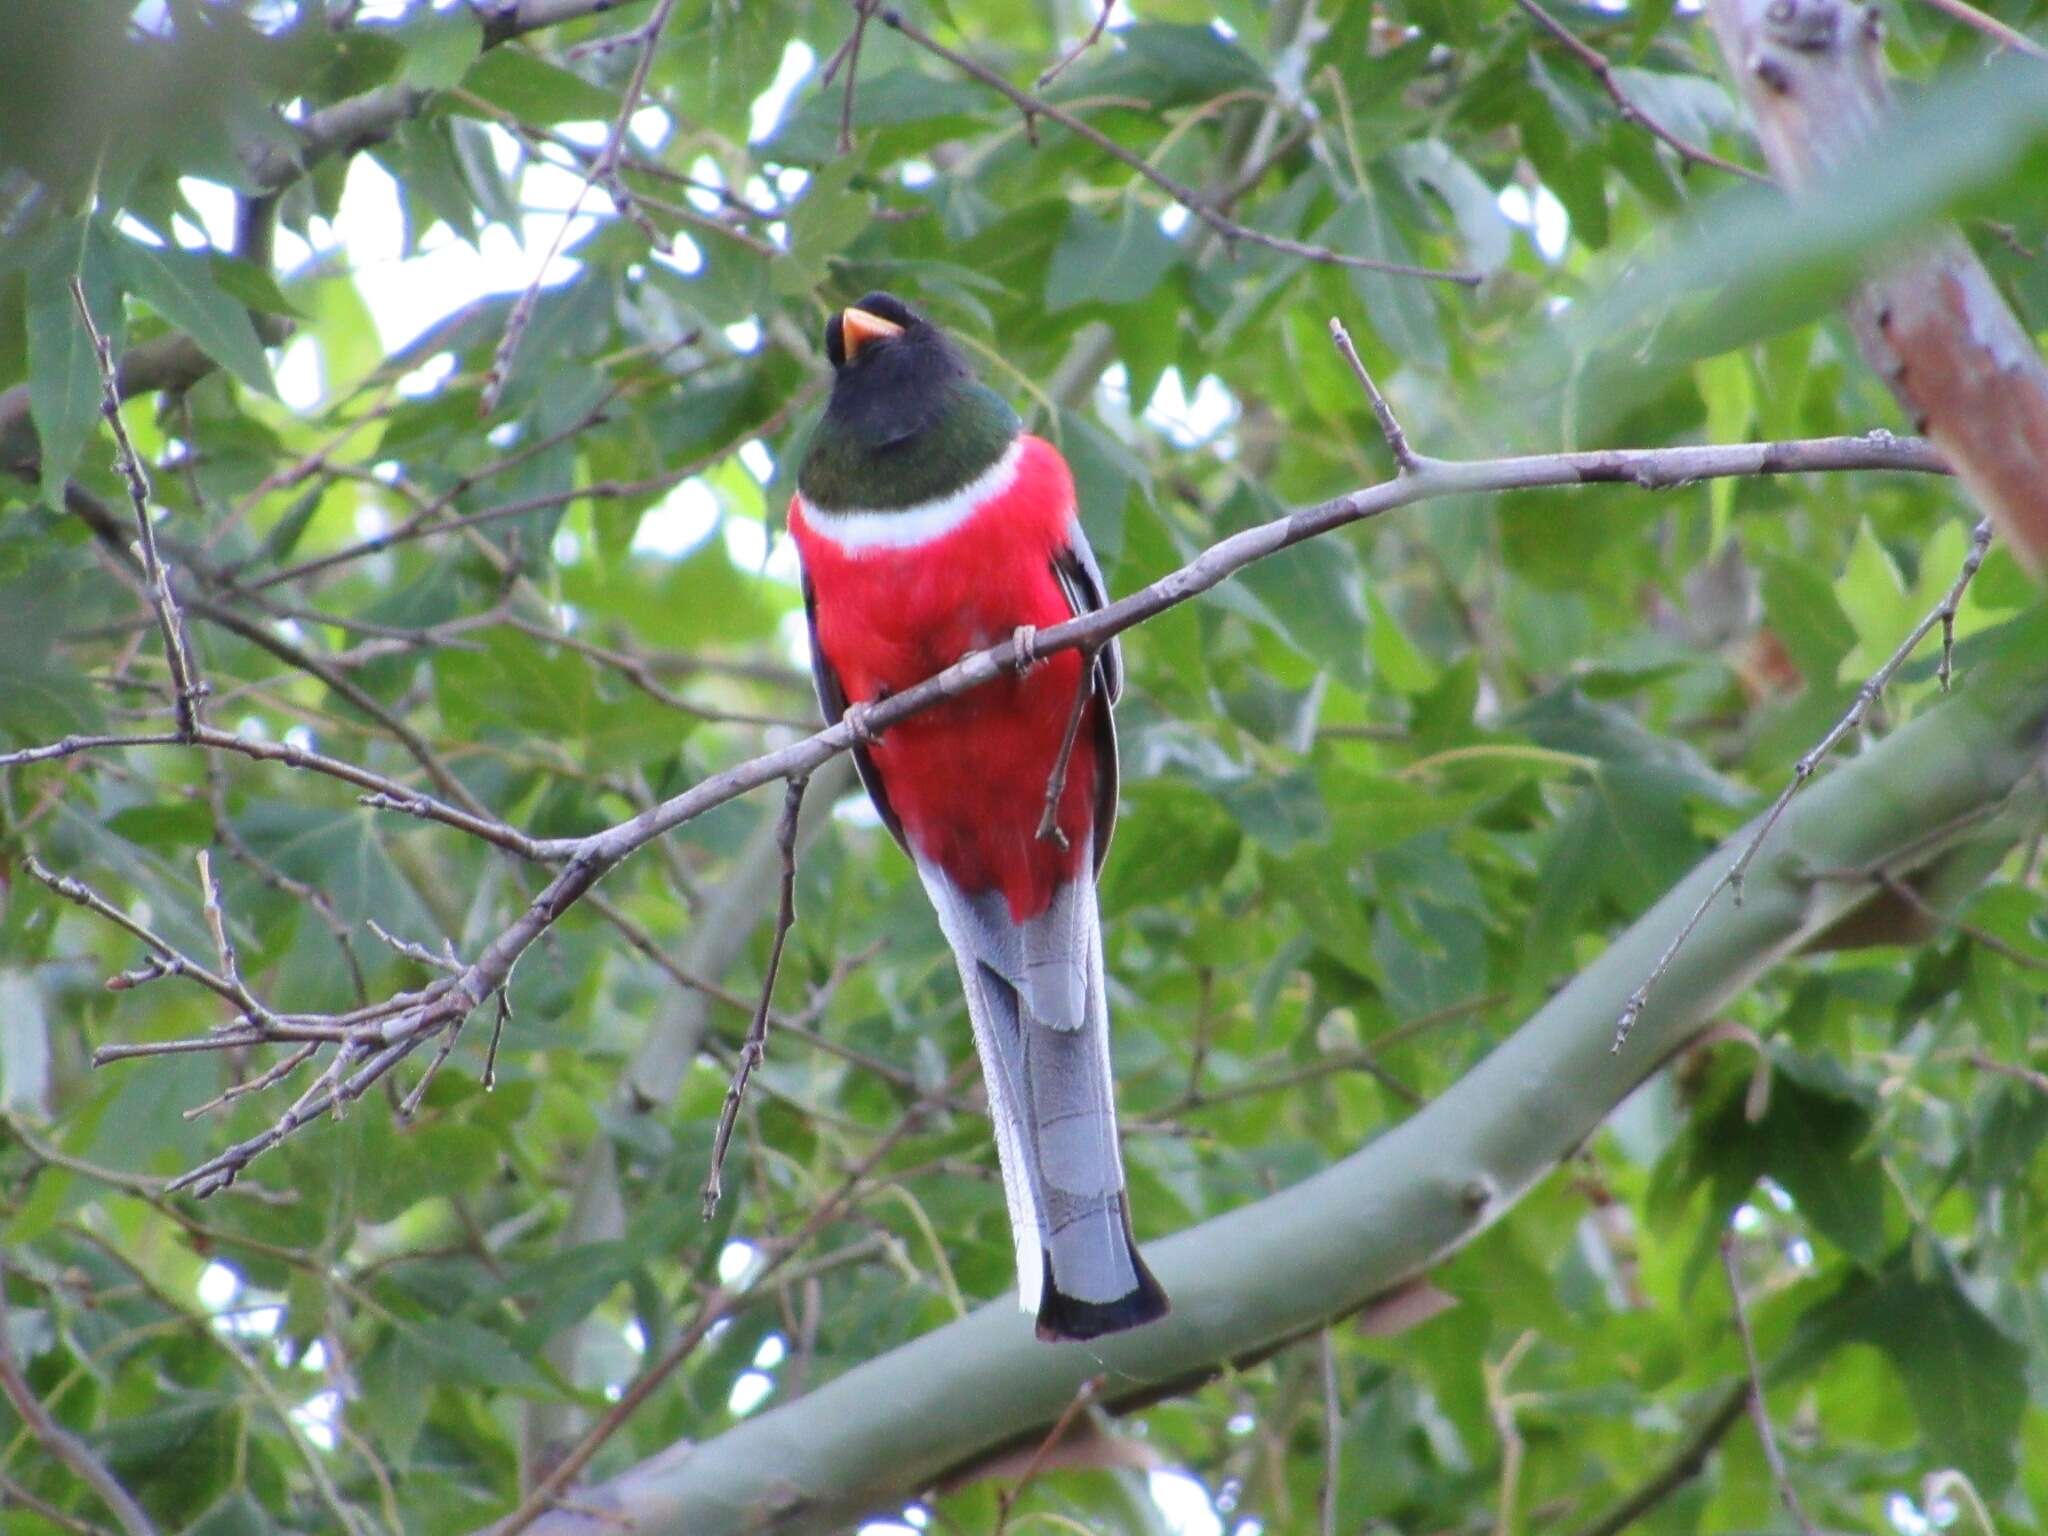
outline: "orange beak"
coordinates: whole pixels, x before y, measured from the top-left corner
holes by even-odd
[[[849,307],[842,312],[842,340],[846,361],[851,364],[864,346],[872,342],[902,334],[903,327],[887,319],[855,307]]]

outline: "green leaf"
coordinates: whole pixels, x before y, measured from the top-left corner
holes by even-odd
[[[207,258],[183,250],[148,245],[124,236],[113,243],[115,264],[123,284],[152,307],[168,324],[187,333],[202,350],[256,391],[275,396],[275,386],[264,350],[246,310],[221,287]]]
[[[406,50],[402,78],[409,86],[429,90],[446,90],[462,81],[483,48],[483,29],[476,13],[464,5],[419,13],[394,35]]]
[[[1447,357],[1429,285],[1414,278],[1346,267],[1345,276],[1383,347],[1394,355],[1399,365],[1422,363],[1438,367]],[[1361,196],[1348,199],[1316,232],[1315,242],[1347,254],[1391,262],[1412,263],[1412,254],[1375,199]]]
[[[1706,436],[1711,443],[1733,443],[1749,439],[1755,412],[1755,393],[1748,359],[1740,353],[1728,353],[1695,364],[1694,377],[1707,412]],[[1709,491],[1713,520],[1713,532],[1708,553],[1717,556],[1727,534],[1737,482],[1732,477],[1710,481]]]
[[[1835,681],[1859,682],[1884,663],[1917,620],[1900,570],[1867,519],[1859,523],[1846,566],[1834,586],[1835,596],[1857,635],[1858,645],[1839,663]]]
[[[1079,412],[1063,409],[1059,413],[1059,444],[1073,474],[1080,519],[1098,559],[1106,568],[1113,566],[1122,549],[1125,504],[1133,484],[1150,481],[1144,466],[1123,444]]]
[[[609,123],[618,113],[618,98],[574,73],[518,48],[502,47],[487,51],[462,75],[461,89],[523,122],[549,125],[561,122],[592,120]]]
[[[1363,576],[1351,546],[1340,538],[1319,540],[1282,551],[1250,566],[1239,578],[1244,593],[1256,600],[1256,612],[1302,653],[1356,687],[1365,687],[1368,626]],[[1220,536],[1282,516],[1286,510],[1262,491],[1247,485],[1241,487],[1219,511],[1215,532]]]
[[[1139,21],[1110,35],[1116,45],[1080,67],[1064,74],[1047,96],[1058,102],[1094,97],[1135,97],[1158,109],[1208,100],[1234,90],[1258,90],[1267,86],[1266,73],[1239,47],[1208,26]]]
[[[28,269],[26,343],[30,408],[40,446],[43,495],[52,509],[61,509],[63,484],[70,476],[99,415],[102,387],[93,345],[77,309],[70,282],[81,277],[96,326],[118,346],[122,328],[119,292],[105,237],[91,220],[77,219],[56,228]]]
[[[1987,1499],[1998,1499],[2015,1478],[2017,1435],[2027,1402],[2026,1352],[1977,1307],[1946,1260],[1938,1260],[1931,1274],[1918,1274],[1906,1250],[1900,1250],[1880,1274],[1853,1273],[1835,1293],[1801,1317],[1786,1352],[1770,1373],[1777,1379],[1810,1373],[1833,1349],[1850,1342],[1868,1343],[1882,1351],[1898,1372],[1934,1466],[1960,1467]]]
[[[1044,291],[1047,308],[1055,312],[1086,304],[1113,306],[1138,302],[1148,296],[1180,258],[1176,245],[1161,232],[1156,219],[1134,195],[1121,199],[1116,223],[1110,224],[1076,204],[1068,215],[1064,233],[1047,269]]]

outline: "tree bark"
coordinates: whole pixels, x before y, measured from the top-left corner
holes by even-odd
[[[1864,359],[1885,381],[1918,430],[1934,441],[2018,558],[2037,578],[2048,579],[2048,365],[1976,256],[1956,233],[1945,229],[1863,286],[1850,304],[1850,318]],[[1850,164],[1893,113],[1882,57],[1882,26],[1875,8],[1842,0],[1712,0],[1709,7],[1721,49],[1755,119],[1766,158],[1795,194],[1813,188]]]

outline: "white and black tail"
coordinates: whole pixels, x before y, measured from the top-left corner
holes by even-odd
[[[1042,914],[1018,924],[998,890],[969,895],[922,857],[917,866],[957,960],[985,1078],[1018,1263],[1020,1304],[1035,1316],[1041,1339],[1084,1339],[1137,1326],[1166,1314],[1168,1299],[1143,1262],[1133,1238],[1124,1188],[1112,1089],[1104,966],[1092,859],[1085,857]]]

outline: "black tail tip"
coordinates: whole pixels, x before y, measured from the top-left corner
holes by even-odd
[[[1036,1336],[1042,1341],[1085,1340],[1142,1326],[1166,1315],[1171,1308],[1167,1296],[1134,1250],[1131,1255],[1137,1272],[1137,1285],[1125,1295],[1107,1303],[1083,1301],[1061,1292],[1054,1283],[1049,1255],[1045,1260],[1040,1307],[1036,1320]]]

